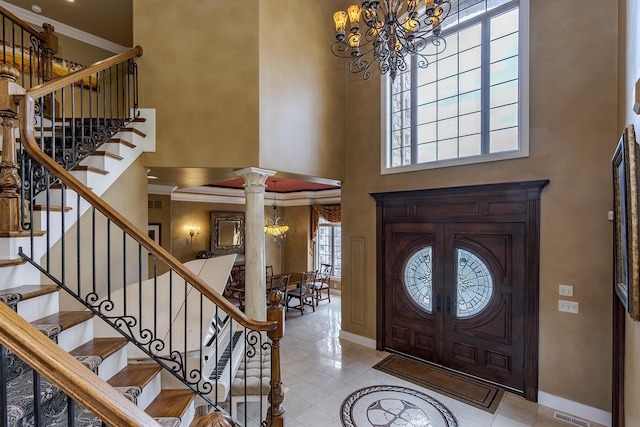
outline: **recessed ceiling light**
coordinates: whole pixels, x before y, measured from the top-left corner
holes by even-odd
[[[31,5],[31,10],[35,13],[36,13],[40,14],[42,11],[41,7],[37,5],[33,4],[35,5]]]

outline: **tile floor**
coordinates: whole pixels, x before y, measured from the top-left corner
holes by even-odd
[[[282,377],[285,393],[286,427],[341,426],[339,414],[341,404],[348,395],[359,388],[372,385],[401,385],[426,393],[443,403],[456,417],[460,427],[570,427],[571,424],[552,419],[554,410],[528,401],[512,393],[506,393],[496,413],[492,414],[464,404],[458,401],[376,370],[371,367],[389,354],[348,341],[339,339],[341,323],[340,297],[333,292],[331,304],[323,301],[313,314],[308,307],[303,317],[298,311],[289,310],[286,325],[285,336],[281,342],[282,356]],[[249,408],[249,416],[253,419],[252,408]],[[591,427],[600,427],[595,423],[591,423]]]

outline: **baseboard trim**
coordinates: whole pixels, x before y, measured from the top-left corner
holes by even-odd
[[[339,336],[339,338],[374,349],[376,348],[376,340],[368,338],[355,334],[341,330]]]
[[[608,427],[611,427],[612,423],[612,413],[592,407],[576,402],[557,396],[542,391],[538,391],[538,403],[545,406],[570,414],[583,419],[601,424]]]

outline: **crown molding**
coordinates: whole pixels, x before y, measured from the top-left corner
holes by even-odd
[[[44,22],[47,22],[54,26],[55,32],[80,41],[87,44],[118,54],[123,53],[131,49],[130,47],[126,47],[78,29],[57,21],[50,19],[43,15],[35,13],[6,2],[7,1],[0,0],[0,6],[6,9],[20,19],[28,23],[41,27]]]
[[[207,187],[202,186],[178,190],[171,192],[172,201],[182,201],[208,203],[246,204],[246,202],[244,190],[238,189]],[[311,191],[306,191],[286,193],[265,193],[264,204],[271,205],[274,201],[274,194],[277,195],[277,204],[281,206],[300,206],[318,204],[335,204],[340,203],[341,197],[341,189],[331,189],[333,190]]]

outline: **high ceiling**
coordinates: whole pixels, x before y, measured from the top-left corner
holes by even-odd
[[[42,21],[53,20],[102,38],[125,47],[133,46],[133,0],[0,0],[0,6],[7,3],[32,12],[32,6],[37,5],[41,10]],[[202,168],[153,168],[149,175],[157,176],[157,180],[149,182],[154,184],[184,188],[199,186],[204,182],[210,182],[209,186],[227,188],[242,188],[243,180],[236,177],[232,170],[217,170]],[[272,193],[274,189],[279,193],[310,191],[317,191],[340,188],[340,183],[334,180],[310,177],[279,172],[276,178],[277,184],[273,185],[273,178],[269,178],[267,182],[267,191]]]
[[[126,47],[133,46],[133,0],[76,0],[72,1],[66,0],[3,0],[7,2],[32,12],[32,4],[40,7],[42,16],[62,23],[110,41]]]

